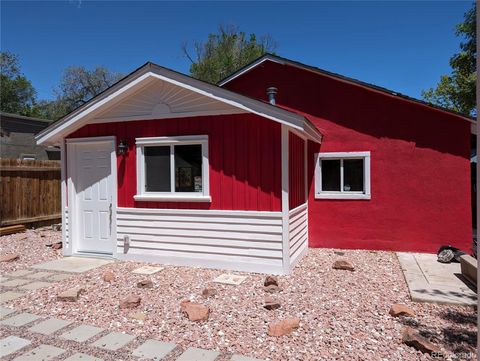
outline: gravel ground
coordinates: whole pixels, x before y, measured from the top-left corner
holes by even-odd
[[[62,257],[62,250],[53,250],[45,245],[61,241],[61,232],[51,230],[51,227],[44,227],[33,230],[27,229],[25,232],[2,236],[0,238],[0,255],[10,254],[15,253],[19,255],[19,258],[13,262],[4,262],[0,263],[0,271],[3,274],[27,268],[35,264],[52,260]]]
[[[200,347],[265,359],[278,360],[430,360],[430,356],[424,355],[401,343],[401,330],[404,325],[411,325],[447,353],[474,357],[476,338],[476,311],[472,308],[413,303],[409,301],[407,288],[395,254],[389,252],[347,251],[344,257],[355,263],[356,271],[352,272],[331,269],[332,261],[341,258],[330,249],[311,249],[290,276],[279,276],[280,293],[268,295],[263,290],[264,275],[235,272],[248,277],[242,285],[236,286],[215,284],[211,281],[225,271],[171,266],[152,276],[135,275],[130,271],[144,264],[132,262],[116,262],[74,277],[44,289],[30,292],[24,297],[8,302],[12,306],[42,315],[63,318],[107,328],[111,331],[122,331],[144,337],[151,337],[176,343],[183,347]],[[207,305],[212,309],[208,322],[192,323],[180,313],[180,301],[186,298]],[[289,336],[277,338],[267,336],[268,323],[288,317],[300,317],[301,327]],[[83,285],[86,291],[76,303],[56,302],[57,293],[78,284]],[[393,318],[387,313],[393,303],[403,303],[411,307],[417,315],[416,319]],[[137,294],[142,298],[141,306],[135,310],[119,310],[119,301],[130,293]],[[266,311],[262,306],[266,295],[280,301],[281,309]],[[153,289],[137,289],[136,282],[149,277],[154,283]],[[200,294],[205,287],[217,288],[218,293],[214,298],[204,299]],[[102,275],[107,270],[114,272],[117,278],[111,283],[103,282]],[[147,318],[143,321],[132,319],[131,312],[143,312]]]

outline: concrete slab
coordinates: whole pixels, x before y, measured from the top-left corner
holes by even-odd
[[[224,284],[233,285],[240,285],[246,278],[246,276],[242,276],[233,274],[222,274],[213,280],[213,282]]]
[[[25,295],[26,294],[22,292],[18,292],[9,291],[2,293],[0,295],[0,303],[4,303],[9,301],[12,300],[16,299]]]
[[[26,339],[13,336],[9,336],[5,338],[0,340],[0,359],[23,348],[27,346],[32,342]]]
[[[2,282],[0,285],[4,287],[16,287],[24,285],[31,282],[31,280],[22,279],[18,279],[11,279],[7,281]]]
[[[0,324],[10,326],[18,327],[23,326],[36,320],[40,318],[40,316],[34,314],[28,313],[21,313],[19,314],[5,319],[1,321],[0,320]]]
[[[49,281],[53,281],[56,282],[65,280],[70,278],[73,276],[70,274],[56,274],[48,278]]]
[[[13,361],[46,361],[51,360],[59,356],[65,352],[65,350],[54,346],[48,345],[40,345],[40,346],[14,359]]]
[[[93,343],[92,344],[93,346],[109,350],[116,351],[130,342],[135,339],[135,336],[127,334],[116,332],[112,332],[102,337]]]
[[[64,360],[65,361],[103,361],[103,359],[94,357],[83,353],[77,353],[73,355]]]
[[[64,272],[77,273],[82,273],[93,269],[113,262],[113,260],[96,258],[82,257],[66,257],[61,259],[50,261],[32,266],[32,268]]]
[[[61,335],[60,337],[64,339],[71,340],[79,342],[84,342],[98,334],[104,330],[101,328],[96,327],[88,325],[81,325]]]
[[[156,273],[164,269],[164,267],[156,266],[143,266],[139,268],[133,270],[132,273],[137,274],[147,275],[151,275]]]
[[[19,287],[20,289],[25,290],[35,290],[47,287],[51,285],[51,282],[35,281]]]
[[[255,358],[246,357],[241,355],[233,355],[230,361],[263,361],[263,360]]]
[[[173,343],[167,343],[152,339],[149,339],[141,345],[134,350],[133,351],[133,356],[145,359],[157,360],[161,360],[163,358],[168,354],[174,349],[175,349],[177,345]]]
[[[14,313],[16,311],[13,309],[4,307],[0,307],[0,318],[3,318],[10,314]]]
[[[397,253],[398,258],[408,286],[412,301],[419,302],[427,302],[443,304],[472,305],[476,305],[477,301],[476,293],[462,280],[461,272],[459,263],[444,264],[437,261],[437,256],[433,254],[409,253]]]
[[[54,318],[50,318],[37,324],[30,328],[29,327],[29,331],[30,331],[46,335],[48,335],[52,334],[61,329],[73,323],[70,321],[59,319]]]
[[[34,271],[27,269],[23,269],[25,270],[18,270],[7,274],[4,276],[13,277],[23,277],[34,272]]]
[[[26,278],[37,279],[41,279],[52,275],[54,274],[50,272],[46,272],[42,271],[40,272],[36,272],[25,276]]]
[[[219,352],[207,350],[196,348],[189,348],[175,361],[213,361],[219,356]]]

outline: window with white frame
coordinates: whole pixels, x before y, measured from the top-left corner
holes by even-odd
[[[331,153],[318,153],[316,156],[315,179],[315,198],[336,199],[371,199],[370,178],[370,152],[333,152]]]
[[[137,156],[137,193],[134,200],[171,201],[210,201],[209,190],[208,146],[208,136],[203,135],[199,136],[159,137],[136,138]]]

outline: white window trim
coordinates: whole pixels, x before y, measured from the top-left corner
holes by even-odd
[[[147,201],[194,202],[211,202],[209,190],[209,173],[208,150],[208,135],[196,135],[193,136],[157,137],[136,138],[136,159],[137,181],[137,193],[133,198],[138,201]],[[164,146],[185,145],[200,144],[202,147],[202,192],[145,192],[145,167],[144,150],[145,146]],[[171,189],[175,190],[174,153],[170,152],[171,182]]]
[[[365,152],[324,152],[315,154],[315,199],[360,199],[367,200],[371,199],[370,161],[371,155],[369,151]],[[364,159],[364,192],[346,192],[341,189],[341,191],[322,191],[322,183],[321,160],[323,159],[328,159],[332,160],[337,159]],[[343,172],[341,172],[341,182],[343,185]]]

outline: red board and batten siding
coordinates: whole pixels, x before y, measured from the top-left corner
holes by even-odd
[[[129,121],[87,125],[72,134],[68,138],[104,136],[116,136],[117,142],[125,138],[130,148],[125,156],[117,156],[118,202],[118,207],[151,208],[181,209],[243,210],[250,211],[281,211],[281,125],[272,121],[252,114],[241,114],[153,120]],[[181,136],[184,135],[209,135],[210,194],[212,199],[211,203],[183,202],[140,202],[133,199],[136,192],[136,153],[135,138],[162,136]]]
[[[293,209],[305,203],[305,145],[304,140],[291,132],[289,134],[289,210]]]
[[[424,106],[312,72],[271,62],[265,63],[226,84],[226,88],[256,98],[265,99],[265,88],[272,86],[278,87],[277,103],[310,114],[311,121],[321,130],[323,137],[321,146],[309,142],[308,161],[309,205],[309,246],[322,247],[436,252],[440,245],[451,244],[469,252],[471,245],[470,152],[470,123],[465,120]],[[314,153],[320,152],[371,151],[371,200],[334,200],[314,198]]]

